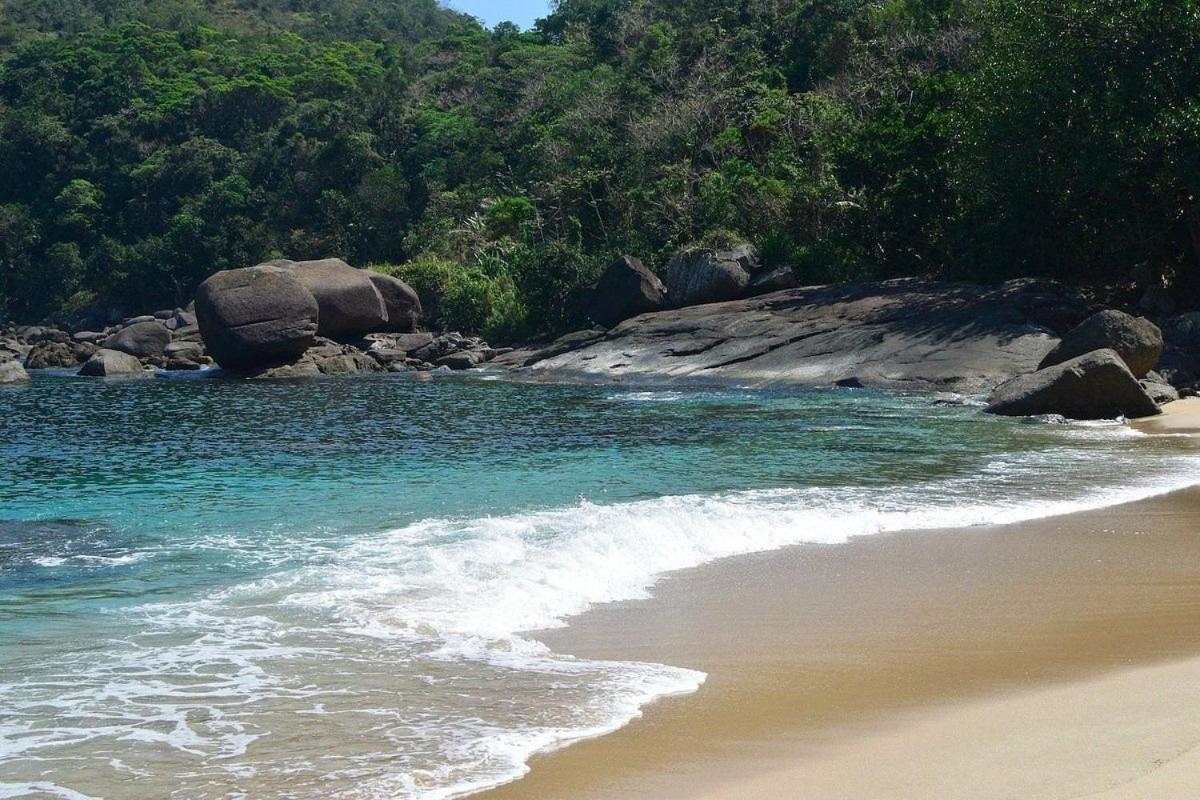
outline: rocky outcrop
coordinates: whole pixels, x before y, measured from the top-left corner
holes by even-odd
[[[47,339],[40,339],[29,352],[25,362],[26,369],[73,368],[79,363],[70,345],[58,341]]]
[[[365,273],[383,300],[387,318],[386,323],[378,330],[389,332],[410,332],[415,330],[419,324],[423,313],[422,306],[417,292],[405,282],[397,278],[379,273],[369,271]]]
[[[104,341],[103,347],[129,354],[141,359],[163,356],[165,348],[171,343],[172,337],[171,333],[159,320],[152,319],[134,323],[122,329]]]
[[[285,260],[268,262],[272,265],[286,269],[295,275],[316,301],[319,307],[318,335],[331,338],[354,337],[383,330],[388,326],[388,313],[380,293],[368,272],[354,268],[341,259],[331,258],[314,261],[297,262]]]
[[[336,376],[357,375],[383,372],[398,373],[426,373],[441,369],[469,369],[483,364],[502,352],[490,348],[483,340],[452,333],[435,336],[431,334],[399,334],[375,333],[352,343],[343,343],[321,337],[301,356],[287,362],[239,372],[248,377],[262,379],[288,379],[318,377],[323,375]]]
[[[629,318],[644,313],[660,310],[666,305],[667,291],[662,281],[639,260],[630,256],[622,256],[612,263],[602,275],[593,292],[587,313],[591,320],[602,326],[611,327]]]
[[[28,374],[19,361],[13,359],[0,362],[0,385],[15,385],[28,383],[30,379]]]
[[[669,303],[674,307],[683,307],[725,301],[741,297],[750,284],[751,272],[746,265],[757,260],[752,249],[747,247],[735,251],[687,250],[677,253],[668,264],[665,274],[665,281]]]
[[[651,313],[626,321],[609,331],[582,331],[542,347],[524,349],[502,356],[495,361],[529,380],[560,380],[732,382],[756,385],[786,384],[829,385],[850,381],[865,386],[948,390],[966,392],[988,391],[1016,375],[1031,372],[1059,340],[1040,320],[1051,317],[1075,324],[1086,314],[1086,305],[1073,292],[1055,284],[1021,281],[993,288],[916,280],[801,288],[730,302]]]
[[[294,271],[270,265],[219,272],[213,275],[200,286],[196,298],[196,314],[207,351],[222,366],[237,369],[283,362],[300,357],[313,342],[318,330],[318,303]]]
[[[1124,416],[1132,419],[1160,414],[1157,404],[1144,390],[1121,356],[1111,349],[1101,349],[1011,380],[998,387],[993,394],[986,409],[988,413],[1010,416],[1028,416],[1056,414],[1075,419],[1106,419]]]
[[[130,354],[110,349],[100,349],[83,365],[79,372],[81,376],[98,377],[134,377],[143,376],[147,374],[138,358]]]
[[[1135,377],[1141,378],[1157,366],[1164,349],[1163,335],[1159,328],[1145,318],[1136,318],[1118,310],[1106,310],[1090,317],[1065,335],[1059,345],[1049,353],[1039,366],[1045,368],[1066,362],[1100,349],[1111,349],[1121,357]]]

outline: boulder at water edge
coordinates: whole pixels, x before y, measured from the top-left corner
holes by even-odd
[[[147,374],[138,358],[130,354],[110,349],[100,349],[83,365],[79,372],[81,376],[98,377],[142,376]]]
[[[78,362],[71,347],[66,344],[50,340],[39,340],[31,349],[26,359],[25,365],[27,369],[69,368],[77,366]]]
[[[377,330],[395,332],[410,332],[416,329],[423,313],[421,303],[417,292],[405,282],[397,278],[367,270],[366,275],[380,295],[386,309],[387,323]]]
[[[141,358],[148,358],[162,356],[166,347],[171,341],[171,333],[164,325],[157,321],[143,321],[129,325],[106,339],[103,344],[105,348],[122,352]]]
[[[667,291],[662,281],[639,260],[630,256],[622,256],[612,263],[602,275],[593,292],[588,314],[593,321],[605,327],[612,327],[624,320],[645,313],[660,310],[666,305]]]
[[[387,311],[380,293],[366,271],[354,268],[340,259],[322,259],[324,260],[297,262],[279,259],[269,263],[291,271],[316,300],[319,307],[318,334],[325,337],[338,338],[360,336],[386,328],[388,323]]]
[[[14,385],[27,383],[30,379],[28,374],[20,362],[14,359],[2,362],[0,362],[0,385]]]
[[[751,251],[716,252],[709,250],[687,250],[676,254],[667,265],[665,282],[670,304],[676,307],[690,306],[736,299],[742,296],[750,283],[751,275],[745,265]]]
[[[1106,310],[1090,317],[1066,334],[1058,346],[1047,355],[1040,364],[1041,369],[1066,362],[1088,353],[1105,348],[1113,350],[1122,358],[1134,376],[1141,378],[1156,367],[1163,353],[1164,345],[1163,335],[1158,327],[1145,318],[1136,318],[1118,310]]]
[[[206,280],[198,289],[196,300],[196,315],[207,352],[222,366],[235,369],[248,368],[292,360],[301,356],[312,343],[318,329],[318,303],[293,271],[270,265],[260,265],[254,267],[218,272]]]
[[[1136,418],[1157,415],[1160,409],[1138,382],[1119,355],[1111,349],[1101,349],[1030,374],[1019,376],[999,386],[989,400],[988,413],[1010,416],[1026,416],[1056,414],[1075,419],[1109,419],[1121,416]]]

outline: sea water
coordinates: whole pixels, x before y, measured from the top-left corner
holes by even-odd
[[[449,798],[518,778],[531,754],[619,728],[664,694],[694,692],[706,678],[687,665],[584,660],[548,650],[531,631],[562,625],[594,604],[648,598],[662,574],[738,554],[896,531],[1011,522],[1135,499],[1200,482],[1200,454],[1188,438],[1142,436],[1120,422],[1058,425],[988,417],[964,399],[855,390],[686,389],[524,385],[492,380],[416,380],[395,376],[291,383],[164,379],[117,382],[38,376],[30,387],[0,391],[0,798],[253,798]]]

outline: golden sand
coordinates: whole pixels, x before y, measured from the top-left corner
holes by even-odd
[[[604,606],[541,638],[558,651],[593,657],[655,661],[707,671],[708,683],[694,695],[662,700],[622,731],[534,759],[528,778],[484,795],[489,798],[803,798],[807,800],[953,800],[1102,798],[1106,800],[1193,800],[1200,797],[1200,489],[1110,509],[1012,526],[867,537],[838,546],[809,546],[720,562],[667,577],[651,601]],[[1186,401],[1153,423],[1175,433],[1200,428],[1200,401]]]

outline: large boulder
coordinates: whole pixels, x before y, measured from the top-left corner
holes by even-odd
[[[79,372],[80,376],[96,377],[143,376],[147,374],[138,358],[130,354],[110,349],[100,349],[83,365]]]
[[[1027,416],[1057,414],[1075,419],[1107,419],[1123,416],[1130,418],[1151,416],[1160,413],[1157,404],[1145,391],[1118,353],[1110,349],[1101,349],[1065,362],[1014,378],[998,387],[989,400],[988,413],[1010,416]]]
[[[1123,360],[1135,377],[1141,378],[1156,367],[1163,353],[1164,345],[1163,335],[1159,328],[1147,319],[1134,317],[1118,310],[1106,310],[1092,316],[1067,333],[1058,346],[1043,359],[1039,368],[1044,368],[1067,362],[1085,354],[1102,349],[1113,349]]]
[[[157,321],[143,321],[129,325],[106,339],[103,348],[124,352],[139,358],[148,358],[162,356],[166,347],[171,343],[171,333],[164,325]]]
[[[731,251],[723,253],[707,250],[686,250],[678,253],[671,259],[667,267],[665,281],[671,306],[681,307],[726,301],[740,298],[745,292],[752,276],[744,264],[747,257],[745,253]]]
[[[28,374],[20,362],[14,359],[6,361],[0,362],[0,385],[14,385],[27,383],[30,379]]]
[[[417,292],[405,282],[397,278],[368,270],[366,274],[383,300],[388,321],[380,330],[395,332],[410,332],[416,329],[423,313],[422,306]]]
[[[288,361],[300,357],[312,343],[318,329],[318,303],[294,271],[270,265],[261,266],[218,272],[205,281],[198,289],[196,300],[196,314],[207,352],[222,366],[238,369]]]
[[[612,263],[603,274],[595,287],[588,312],[589,317],[595,322],[606,327],[612,327],[624,320],[641,314],[662,309],[666,305],[667,291],[663,282],[639,260],[630,256],[622,256]]]
[[[319,307],[318,330],[319,335],[332,338],[354,337],[385,329],[388,324],[388,315],[383,298],[366,271],[354,268],[340,259],[331,259],[298,262],[279,260],[269,263],[292,272],[317,301]]]
[[[43,339],[34,344],[26,358],[25,365],[26,369],[70,368],[76,366],[78,362],[70,345],[55,341]]]

